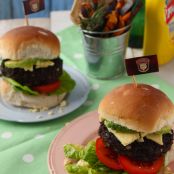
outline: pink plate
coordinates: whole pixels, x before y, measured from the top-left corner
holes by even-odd
[[[89,113],[88,113],[76,119],[70,123],[65,126],[61,131],[55,138],[52,143],[49,149],[48,160],[48,162],[50,174],[67,174],[65,170],[64,169],[64,157],[63,146],[66,144],[85,144],[89,141],[96,138],[99,125],[98,116],[96,111],[94,111]]]
[[[50,174],[67,174],[67,173],[64,169],[64,157],[63,146],[66,144],[85,144],[89,141],[96,138],[99,125],[98,115],[96,111],[95,111],[88,113],[76,119],[70,123],[65,126],[55,138],[51,144],[49,149],[48,156],[48,163]],[[174,174],[174,148],[172,148],[172,149],[168,156],[167,162],[170,166],[164,169],[168,170],[172,169],[172,172],[168,174]],[[164,174],[168,173],[167,172],[166,170],[163,174]]]

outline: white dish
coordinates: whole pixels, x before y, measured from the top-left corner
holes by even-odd
[[[4,101],[0,100],[0,119],[8,121],[20,122],[25,123],[39,122],[46,121],[58,118],[64,116],[69,113],[73,111],[82,105],[86,100],[87,99],[90,88],[89,84],[85,76],[81,74],[78,70],[73,69],[73,68],[66,65],[65,64],[64,68],[76,82],[76,86],[75,87],[69,94],[66,99],[68,104],[67,106],[63,107],[63,109],[60,109],[60,107],[56,107],[45,111],[35,112],[33,111],[35,110],[27,109],[28,108],[15,107],[3,102]]]

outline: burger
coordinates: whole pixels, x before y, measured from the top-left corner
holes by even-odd
[[[126,171],[131,174],[154,174],[158,172],[164,163],[164,159],[166,154],[170,149],[172,145],[173,141],[173,133],[172,126],[174,119],[174,108],[173,104],[165,94],[159,90],[148,85],[143,84],[139,84],[136,88],[134,84],[128,84],[117,88],[104,97],[99,106],[100,124],[99,133],[100,137],[97,141],[98,147],[103,146],[108,150],[108,154],[111,154],[111,159],[101,152],[99,148],[98,156],[101,161],[108,166],[116,170],[122,169]]]
[[[100,124],[98,132],[99,137],[94,141],[91,142],[84,147],[72,145],[65,145],[64,150],[65,156],[73,160],[65,164],[66,170],[70,173],[78,173],[80,167],[83,172],[88,165],[88,172],[91,171],[96,174],[105,174],[109,173],[116,174],[126,173],[131,174],[156,174],[164,169],[165,162],[165,158],[172,145],[174,137],[172,128],[174,120],[174,108],[173,104],[167,96],[161,91],[149,85],[143,84],[139,84],[136,86],[133,84],[125,84],[125,85],[115,88],[104,97],[101,101],[98,109]],[[74,159],[76,160],[76,164],[74,163]],[[80,158],[82,161],[78,162]]]
[[[29,26],[23,26],[11,30],[4,34],[0,39],[0,56],[2,60],[1,63],[1,75],[2,77],[0,87],[0,92],[2,100],[5,102],[15,106],[23,107],[40,109],[45,108],[50,108],[58,105],[65,97],[75,86],[75,82],[74,81],[67,72],[63,70],[63,62],[60,58],[60,44],[59,40],[55,34],[48,30],[39,27]]]

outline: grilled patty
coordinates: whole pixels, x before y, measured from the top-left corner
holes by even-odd
[[[117,138],[111,133],[110,133],[102,121],[98,132],[100,136],[103,140],[106,146],[110,148],[112,151],[117,153],[118,154],[124,155],[135,161],[140,162],[145,162],[149,163],[152,162],[160,157],[166,153],[171,148],[173,141],[174,138],[172,130],[171,133],[165,134],[163,136],[163,145],[160,145],[146,138],[144,138],[144,142],[141,142],[135,141],[131,144],[127,146],[123,146]]]
[[[31,87],[36,86],[43,85],[55,82],[62,74],[62,69],[63,61],[59,58],[55,58],[57,59],[51,60],[54,62],[54,66],[49,66],[46,68],[35,68],[35,66],[34,65],[33,71],[25,71],[24,69],[20,68],[9,68],[5,67],[4,63],[6,60],[3,61],[1,65],[1,72],[3,76],[13,79],[23,85],[25,85]]]

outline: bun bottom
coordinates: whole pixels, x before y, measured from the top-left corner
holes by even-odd
[[[44,95],[34,96],[25,94],[19,91],[15,91],[11,85],[6,81],[5,80],[1,80],[0,83],[0,93],[2,100],[9,104],[16,106],[23,107],[38,109],[48,109],[52,107],[58,106],[65,97],[66,95],[66,93],[64,93],[58,96],[59,95],[53,95],[47,96],[49,95]]]

